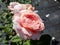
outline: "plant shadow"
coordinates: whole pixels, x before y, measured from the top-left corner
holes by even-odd
[[[46,34],[42,35],[40,38],[40,40],[32,40],[30,41],[30,45],[50,45],[51,37],[50,35]]]

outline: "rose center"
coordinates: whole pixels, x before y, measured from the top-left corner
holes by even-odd
[[[25,16],[25,17],[31,20],[37,20],[36,16],[28,14],[26,15]]]

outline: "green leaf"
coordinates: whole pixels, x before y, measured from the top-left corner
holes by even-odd
[[[13,42],[20,42],[21,40],[17,35],[15,36],[13,36],[10,41]]]
[[[2,40],[2,38],[0,38],[0,43]]]
[[[24,45],[30,45],[30,40],[25,40],[27,41],[22,44]]]

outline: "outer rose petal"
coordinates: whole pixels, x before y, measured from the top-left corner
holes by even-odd
[[[9,10],[14,10],[14,6],[20,4],[17,2],[11,2],[9,6],[8,7]]]
[[[12,10],[11,14],[12,13],[16,13],[22,10],[32,10],[30,11],[34,10],[34,6],[33,8],[31,4],[20,4],[16,2],[11,2],[9,6],[8,7],[9,10]]]
[[[39,40],[40,38],[40,32],[36,33],[33,33],[31,37],[30,38],[30,39],[35,40]]]
[[[18,13],[23,10],[29,10],[33,11],[34,9],[35,8],[31,6],[33,5],[27,4],[19,4],[15,6],[14,7],[13,13],[15,14]]]
[[[28,4],[19,4],[15,6],[14,9],[15,10],[21,10],[19,11],[24,10],[34,10],[34,6],[33,8],[32,5]]]

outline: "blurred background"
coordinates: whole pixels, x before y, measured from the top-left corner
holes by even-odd
[[[0,45],[60,45],[60,0],[0,0]],[[8,6],[10,2],[17,2],[21,3],[26,4],[28,3],[33,5],[36,9],[35,10],[39,11],[37,13],[39,14],[43,21],[45,25],[45,27],[44,31],[41,32],[41,35],[40,40],[23,40],[19,37],[17,36],[15,31],[13,30],[12,25],[12,19],[13,13],[12,15],[8,9],[7,10],[7,6]]]

